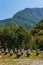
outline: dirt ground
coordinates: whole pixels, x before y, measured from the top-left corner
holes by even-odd
[[[43,65],[43,61],[39,60],[38,62],[38,60],[34,60],[26,59],[14,59],[12,60],[8,59],[4,59],[6,60],[1,61],[3,60],[0,60],[0,65]]]

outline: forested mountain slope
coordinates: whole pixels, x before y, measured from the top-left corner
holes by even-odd
[[[35,44],[33,45],[35,48],[36,46],[42,50],[43,50],[43,20],[40,21],[37,25],[30,30],[31,40],[33,44]],[[35,46],[34,45],[35,45]]]
[[[8,19],[2,20],[0,20],[0,27],[4,27],[13,26],[21,26],[26,29],[30,29],[30,28],[41,20],[43,19],[43,8],[25,8],[25,9],[18,12],[14,15],[13,16],[13,17]]]

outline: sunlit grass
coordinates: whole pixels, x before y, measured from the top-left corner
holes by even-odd
[[[8,53],[8,55],[1,54],[0,57],[0,65],[29,65],[34,61],[37,61],[35,60],[40,61],[38,60],[42,61],[43,61],[43,52],[40,53],[40,56],[36,56],[36,54],[35,53],[31,53],[30,57],[27,57],[27,55],[24,51],[24,53],[20,58],[16,58],[16,55],[14,54],[11,56],[10,57]],[[28,64],[26,64],[27,62]],[[29,64],[29,63],[30,63],[30,64]]]

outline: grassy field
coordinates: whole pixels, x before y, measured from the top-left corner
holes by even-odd
[[[20,58],[16,58],[16,55],[14,54],[12,56],[9,56],[9,54],[8,55],[4,55],[4,54],[0,55],[0,65],[34,65],[35,63],[36,65],[43,65],[43,52],[40,53],[40,56],[36,56],[36,54],[35,53],[31,53],[31,56],[30,57],[27,57],[26,53],[25,53]],[[36,64],[37,63],[37,64]],[[39,63],[39,64],[38,64]]]

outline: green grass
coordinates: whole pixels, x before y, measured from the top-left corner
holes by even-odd
[[[43,60],[43,52],[41,52],[39,56],[35,56],[37,55],[35,53],[31,53],[30,57],[27,57],[26,53],[25,53],[19,58],[25,59],[23,58],[28,58],[32,60]]]
[[[3,55],[4,54],[0,55],[0,65],[25,65],[25,64],[27,65],[26,63],[28,63],[28,65],[30,65],[32,62],[37,60],[37,61],[43,61],[43,52],[40,53],[40,56],[36,56],[36,54],[35,53],[31,53],[30,57],[27,57],[26,53],[23,54],[23,55],[19,58],[17,60],[16,55],[14,54],[12,56],[9,56],[9,55]],[[30,63],[30,64],[29,64]]]

